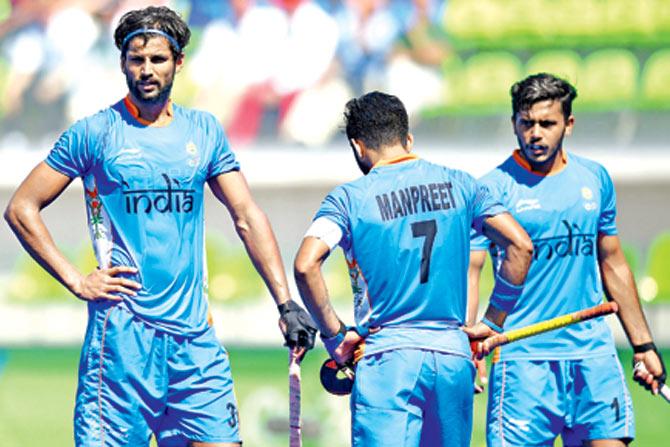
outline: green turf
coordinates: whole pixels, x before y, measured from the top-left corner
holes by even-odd
[[[74,349],[23,348],[6,350],[4,369],[0,359],[0,444],[10,446],[29,446],[36,445],[65,446],[72,445],[72,412],[76,383],[78,352]],[[241,426],[246,445],[267,447],[287,445],[286,421],[288,408],[286,368],[286,352],[278,349],[237,349],[230,349],[231,360],[242,422]],[[304,447],[328,446],[333,447],[348,445],[348,399],[328,395],[318,384],[317,373],[324,356],[323,351],[316,351],[308,356],[303,365],[303,413],[305,428]],[[636,384],[630,383],[636,413],[637,437],[635,445],[646,446],[665,446],[670,430],[667,424],[670,407],[660,398],[650,396]],[[476,396],[475,401],[475,415],[472,447],[484,446],[483,433],[484,425],[485,396]],[[630,354],[624,353],[621,359],[630,377]],[[670,359],[670,350],[665,350],[665,357]]]

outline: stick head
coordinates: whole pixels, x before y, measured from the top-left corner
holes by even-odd
[[[320,380],[322,385],[329,393],[337,395],[347,395],[352,392],[355,374],[352,368],[348,365],[340,366],[333,359],[328,359],[323,364],[320,370]]]

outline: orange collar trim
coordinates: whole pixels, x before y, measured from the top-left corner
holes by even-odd
[[[124,99],[124,104],[131,116],[141,124],[147,126],[154,125],[156,121],[150,121],[140,117],[140,113],[138,107],[131,101],[129,93]],[[172,102],[169,98],[166,111],[168,119],[165,123],[156,127],[164,127],[170,124],[172,120],[173,116],[173,111]]]
[[[395,164],[397,164],[408,161],[420,159],[418,155],[411,153],[392,158],[379,160],[373,167],[373,168]]]
[[[563,165],[557,171],[546,174],[535,170],[533,170],[532,166],[528,162],[521,154],[521,149],[515,149],[512,155],[514,160],[523,168],[532,174],[544,177],[551,176],[555,175],[563,171],[567,165],[568,161],[567,155],[566,151],[562,150],[562,157]]]

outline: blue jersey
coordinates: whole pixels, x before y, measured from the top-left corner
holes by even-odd
[[[123,295],[123,305],[140,318],[150,324],[170,332],[185,335],[201,333],[207,328],[207,283],[204,245],[203,190],[207,179],[240,168],[221,127],[213,115],[172,105],[173,120],[165,127],[148,127],[134,117],[132,103],[127,99],[76,123],[63,133],[46,159],[48,165],[71,178],[82,177],[90,234],[100,268],[123,265],[138,268],[138,274],[126,276],[141,283],[142,288],[135,297]]]
[[[415,347],[469,353],[467,338],[461,330],[442,331],[447,337],[426,337],[422,331],[445,328],[456,329],[464,323],[467,297],[467,269],[469,261],[469,235],[471,227],[480,227],[484,218],[505,211],[469,174],[423,161],[410,154],[391,162],[376,166],[365,176],[336,188],[324,200],[314,219],[324,217],[338,224],[343,235],[339,244],[343,249],[348,266],[354,295],[354,313],[357,325],[362,328],[383,327],[378,336],[372,334],[367,340],[366,353],[400,347]]]
[[[528,165],[518,151],[481,179],[495,197],[505,205],[530,236],[534,245],[534,255],[522,294],[505,322],[504,329],[509,330],[600,304],[603,299],[597,252],[598,234],[617,235],[615,223],[616,205],[615,193],[612,182],[606,170],[595,162],[570,154],[566,166],[559,172],[545,177],[529,171]],[[500,360],[528,359],[545,360],[575,359],[614,353],[613,337],[603,317],[514,342],[500,348]],[[495,269],[499,268],[504,253],[482,235],[475,235],[470,246],[472,250],[489,250]]]

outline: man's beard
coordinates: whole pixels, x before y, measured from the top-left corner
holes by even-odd
[[[139,86],[139,81],[135,80],[127,73],[126,78],[128,88],[134,98],[146,104],[158,104],[167,102],[170,96],[173,83],[172,81],[156,91],[148,93],[143,92]]]
[[[361,159],[360,158],[356,150],[353,145],[350,144],[351,147],[354,154],[354,157],[359,168],[363,173],[365,175],[366,175],[370,172],[371,168],[365,165]]]

